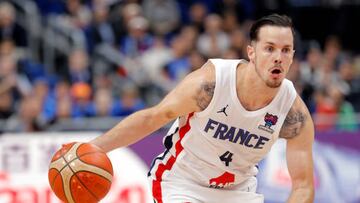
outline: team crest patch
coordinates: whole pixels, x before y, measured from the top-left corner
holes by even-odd
[[[276,125],[278,118],[276,115],[271,115],[273,114],[266,113],[265,118],[264,116],[265,125],[259,125],[258,128],[259,129],[263,130],[272,134],[274,131],[271,127],[274,125]]]

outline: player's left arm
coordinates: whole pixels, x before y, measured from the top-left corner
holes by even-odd
[[[314,192],[313,169],[313,164],[312,147],[314,139],[314,125],[307,107],[298,95],[288,114],[280,132],[280,137],[287,140],[286,156],[288,169],[292,182],[292,190],[287,202],[290,203],[312,203],[314,200]]]

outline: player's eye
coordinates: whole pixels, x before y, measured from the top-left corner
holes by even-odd
[[[290,48],[284,48],[283,47],[282,52],[286,54],[290,53],[291,49],[290,51]]]
[[[275,49],[271,46],[266,46],[265,49],[267,52],[273,52],[274,50]]]

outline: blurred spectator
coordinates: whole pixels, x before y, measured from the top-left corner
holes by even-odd
[[[38,80],[47,80],[47,82],[51,83],[51,76],[48,74],[46,69],[42,64],[38,63],[35,62],[28,59],[24,59],[24,60],[19,61],[18,65],[19,67],[19,72],[24,74],[32,83],[36,82]]]
[[[142,10],[141,6],[135,3],[123,3],[116,7],[112,13],[113,14],[109,16],[109,20],[112,26],[115,33],[116,39],[116,44],[121,44],[123,38],[127,35],[128,31],[127,25],[128,25],[130,20],[138,16],[142,16]]]
[[[239,59],[239,56],[237,51],[233,48],[231,48],[227,49],[222,55],[221,58],[228,59]]]
[[[327,89],[323,89],[322,91],[318,91],[316,94],[316,111],[314,115],[315,125],[316,130],[319,131],[325,131],[334,130],[336,125],[337,119],[337,115],[338,109],[334,100],[329,93]]]
[[[229,48],[230,44],[228,35],[222,30],[222,21],[221,17],[215,14],[210,14],[212,15],[207,16],[205,20],[205,32],[199,36],[197,47],[200,52],[201,53],[206,56],[211,58],[212,57],[220,56],[222,54]]]
[[[8,56],[2,56],[4,57],[0,57],[0,94],[10,91],[15,100],[17,100],[24,96],[29,95],[29,94],[31,90],[31,85],[27,78],[23,75],[19,74],[17,71],[17,66],[16,62],[12,57]]]
[[[349,92],[346,96],[346,100],[349,101],[357,112],[360,112],[360,75],[356,73],[355,66],[352,60],[345,60],[340,64],[339,69],[339,76],[349,87]]]
[[[292,81],[293,82],[296,89],[299,95],[301,95],[303,89],[303,85],[301,80],[300,67],[300,63],[298,59],[296,58],[294,58],[291,66],[288,73],[287,74],[286,78]]]
[[[190,25],[187,25],[182,27],[178,36],[182,37],[184,39],[183,42],[186,43],[189,48],[189,50],[193,50],[196,49],[196,45],[198,40],[199,35],[198,31],[195,27]]]
[[[223,30],[228,33],[230,33],[235,30],[235,29],[239,27],[239,24],[236,17],[236,14],[232,12],[226,12],[223,16]]]
[[[182,36],[178,36],[171,42],[171,46],[173,57],[173,58],[165,67],[165,72],[167,76],[169,79],[173,84],[168,86],[168,91],[172,88],[190,72],[190,63],[188,53],[189,55],[189,44],[184,41],[185,40]]]
[[[139,94],[138,90],[136,86],[128,85],[124,87],[123,86],[123,91],[122,91],[120,99],[115,102],[113,111],[115,117],[116,116],[126,116],[139,110],[143,109],[145,106],[144,102],[143,102],[139,96]]]
[[[71,109],[70,90],[70,86],[68,82],[64,81],[60,81],[56,83],[55,88],[50,91],[49,92],[44,100],[44,103],[42,109],[41,117],[43,121],[44,125],[50,124],[56,121],[59,108],[63,108],[62,105],[64,104],[59,104],[64,102],[64,100],[69,100],[70,102],[70,111],[69,115],[71,115]]]
[[[66,81],[58,81],[55,90],[55,97],[58,99],[66,97],[69,97],[71,93],[71,88],[70,84]]]
[[[69,56],[68,63],[68,67],[66,74],[65,72],[66,76],[71,83],[82,82],[89,83],[89,85],[92,81],[90,69],[89,64],[89,59],[87,54],[84,50],[80,49],[76,49],[71,52]]]
[[[254,12],[256,8],[254,4],[256,4],[257,3],[253,1],[249,1],[229,0],[223,0],[221,1],[216,1],[216,6],[215,8],[217,13],[218,13],[225,18],[227,18],[226,16],[230,14],[231,18],[235,18],[237,22],[243,22],[247,19],[252,19],[254,16]]]
[[[7,2],[0,2],[0,42],[4,40],[11,40],[15,42],[16,46],[25,47],[27,46],[27,42],[26,37],[26,33],[24,29],[15,23],[15,19],[16,15],[15,13],[15,9],[11,3]]]
[[[170,48],[166,46],[164,39],[160,37],[156,37],[154,41],[154,45],[141,56],[139,60],[145,74],[144,82],[142,86],[141,84],[140,91],[141,97],[145,100],[148,105],[156,104],[161,100],[165,93],[163,86],[167,85],[168,80],[163,72],[163,67],[170,62],[173,58],[172,52]]]
[[[112,82],[110,75],[111,74],[113,73],[102,73],[100,74],[95,74],[94,76],[94,80],[93,84],[94,88],[112,88],[113,85]]]
[[[32,96],[28,96],[30,97],[26,97],[21,101],[20,108],[18,113],[20,114],[20,122],[21,122],[19,127],[24,131],[30,132],[34,131],[38,131],[41,130],[41,129],[38,123],[38,117],[40,113],[41,109],[41,105],[42,103],[39,98]]]
[[[32,88],[32,95],[40,99],[39,100],[39,101],[44,101],[44,99],[48,96],[50,87],[49,88],[48,80],[47,82],[45,78],[41,79],[36,80]],[[43,102],[41,102],[42,105]]]
[[[358,130],[358,127],[356,119],[356,115],[353,106],[348,101],[344,100],[344,96],[341,90],[336,87],[334,87],[329,90],[330,92],[331,97],[336,105],[337,109],[337,130],[346,131],[354,131]]]
[[[310,47],[306,56],[306,60],[302,61],[300,64],[300,73],[301,81],[303,88],[301,96],[312,114],[315,110],[315,102],[314,100],[315,96],[315,92],[318,87],[318,78],[320,73],[320,69],[321,63],[323,59],[322,57],[322,53],[318,44],[314,42],[312,42]]]
[[[100,88],[102,89],[97,89],[94,96],[94,103],[93,110],[95,115],[98,116],[102,117],[114,115],[116,113],[114,112],[113,111],[113,105],[114,103],[112,95],[110,90],[105,88]]]
[[[14,43],[11,39],[4,39],[6,40],[1,40],[0,45],[0,56],[8,56],[12,57],[16,59],[18,58],[15,52],[16,47]]]
[[[42,130],[38,122],[38,115],[40,114],[41,110],[41,103],[37,97],[31,96],[26,96],[20,103],[20,105],[16,116],[13,117],[8,120],[6,127],[8,131],[23,132],[31,132],[38,131]]]
[[[246,34],[240,27],[233,29],[232,32],[228,34],[230,34],[230,46],[236,53],[238,57],[239,58],[243,59],[247,59],[247,45],[249,44],[249,40],[247,39]]]
[[[18,66],[17,71],[18,72],[25,75],[31,82],[35,80],[36,78],[45,76],[45,70],[42,64],[38,63],[36,63],[28,58],[27,50],[25,49],[20,48],[14,44],[14,41],[10,39],[7,39],[0,42],[0,57],[7,57],[12,58],[17,65]]]
[[[324,56],[325,60],[337,70],[339,65],[343,59],[344,55],[344,54],[342,51],[342,46],[340,41],[338,37],[333,35],[329,36],[328,36],[325,42],[324,49]]]
[[[67,20],[67,21],[76,27],[82,29],[84,29],[88,27],[91,21],[91,18],[92,14],[90,10],[86,5],[82,4],[81,0],[66,0],[66,14],[62,16]]]
[[[119,2],[123,0],[85,0],[85,2],[88,2],[85,4],[90,4],[92,8],[100,6],[101,7],[110,7],[110,6]],[[84,3],[84,0],[82,0],[83,1]]]
[[[346,131],[354,131],[358,129],[355,112],[353,106],[348,102],[344,99],[344,95],[340,88],[335,85],[330,83],[325,89],[317,94],[317,102],[315,119],[316,121],[316,129],[319,131],[339,130]]]
[[[144,0],[143,3],[144,16],[149,20],[150,26],[155,35],[165,36],[166,35],[172,32],[176,29],[179,24],[180,16],[177,1],[173,0]]]
[[[116,38],[112,27],[108,20],[109,10],[107,6],[99,5],[100,6],[95,6],[93,10],[93,17],[92,22],[87,30],[88,43],[88,47],[90,51],[90,53],[92,53],[94,48],[99,44],[104,43],[112,45],[116,45]]]
[[[324,60],[321,65],[321,68],[317,80],[318,78],[318,87],[321,88],[325,88],[329,83],[334,85],[345,95],[349,93],[350,89],[349,85],[344,81],[341,79],[338,73],[335,69],[335,68],[334,64],[327,60]]]
[[[189,57],[190,65],[190,72],[194,71],[202,67],[202,65],[206,62],[206,58],[201,54],[197,51],[195,50],[191,52]]]
[[[46,78],[38,78],[34,83],[32,89],[31,96],[32,96],[38,100],[40,107],[41,108],[38,116],[37,117],[37,123],[39,128],[43,129],[48,125],[49,121],[48,115],[53,112],[55,111],[54,105],[48,105],[49,100],[51,96],[50,88],[49,83]]]
[[[153,48],[143,54],[142,59],[142,63],[152,84],[155,85],[154,89],[149,90],[147,87],[146,90],[151,92],[144,95],[152,94],[156,97],[162,97],[166,93],[179,81],[188,73],[191,71],[191,65],[189,59],[189,55],[190,51],[195,49],[195,46],[198,34],[196,30],[193,26],[184,26],[178,35],[175,36],[170,43],[171,43],[171,48],[168,48],[163,40],[163,39],[158,38],[155,43]],[[146,96],[147,99],[152,96]],[[160,98],[157,98],[158,101]]]
[[[189,16],[190,20],[189,24],[197,28],[197,29],[199,33],[203,33],[205,29],[204,30],[204,26],[203,22],[204,22],[208,11],[206,5],[201,2],[197,2],[192,5],[191,6],[189,10]]]
[[[6,91],[2,91],[4,92],[0,93],[0,119],[8,119],[14,112],[14,99],[11,93],[12,92],[8,90]]]
[[[55,109],[56,107],[56,113],[54,118],[56,119],[55,121],[61,120],[64,119],[68,119],[72,117],[72,103],[70,97],[61,97],[63,98],[59,98],[59,99],[56,103]]]
[[[150,83],[158,84],[159,82],[163,80],[162,73],[162,68],[169,62],[173,59],[172,50],[168,47],[167,47],[163,39],[161,38],[155,38],[154,42],[154,46],[145,52],[144,53],[140,59],[145,71],[146,71],[149,82]]]
[[[132,58],[136,57],[140,55],[145,51],[150,48],[153,44],[153,38],[148,31],[148,21],[143,17],[139,16],[130,20],[127,25],[128,29],[128,34],[123,40],[120,46],[120,48],[125,55]]]

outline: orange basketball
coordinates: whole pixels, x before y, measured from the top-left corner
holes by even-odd
[[[70,143],[64,145],[61,149],[56,152],[51,161],[48,174],[49,183],[52,189],[58,198],[67,203],[92,203],[99,202],[109,191],[111,186],[113,174],[113,170],[111,162],[106,153],[96,146],[88,143]]]

